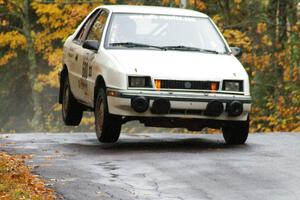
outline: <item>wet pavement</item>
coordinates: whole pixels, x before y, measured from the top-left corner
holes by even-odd
[[[99,144],[94,133],[74,133],[58,134],[36,133],[34,134],[14,134],[0,135],[0,149],[13,153],[32,154],[32,159],[26,163],[34,168],[34,173],[41,175],[46,180],[48,185],[53,188],[65,199],[75,200],[84,199],[100,199],[107,200],[114,199],[131,200],[136,199],[183,200],[215,199],[220,200],[244,199],[255,200],[296,200],[300,199],[300,133],[250,134],[247,145],[235,146],[226,146],[221,135],[204,135],[160,133],[154,134],[122,134],[118,143],[112,144]]]

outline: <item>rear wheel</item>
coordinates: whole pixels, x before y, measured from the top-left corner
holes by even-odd
[[[222,129],[223,133],[223,136],[227,144],[237,145],[240,144],[244,144],[246,141],[248,137],[249,129],[249,119],[248,117],[247,121],[232,121],[227,123]]]
[[[70,89],[70,83],[69,85],[68,75],[64,80],[63,85],[62,104],[62,115],[64,123],[69,126],[76,126],[80,124],[82,118],[83,112],[83,108],[81,104],[77,102],[72,93]]]
[[[101,88],[98,92],[96,101],[95,106],[95,123],[96,135],[99,141],[105,143],[113,143],[118,141],[120,135],[122,122],[122,118],[119,116],[109,114],[108,110],[107,99],[105,89]]]

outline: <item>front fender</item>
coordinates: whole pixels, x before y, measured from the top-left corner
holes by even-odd
[[[121,65],[113,56],[108,53],[104,51],[102,51],[97,54],[94,59],[92,64],[96,67],[94,67],[95,70],[93,76],[93,80],[96,80],[99,75],[101,75],[105,81],[106,87],[122,89],[126,89],[127,87],[127,78],[126,73],[124,69]]]

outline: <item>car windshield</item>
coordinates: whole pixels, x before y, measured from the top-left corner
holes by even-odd
[[[226,53],[227,51],[224,42],[209,18],[199,17],[165,15],[151,14],[136,14],[114,13],[107,34],[105,46],[107,48],[143,48],[167,50],[198,51],[212,53]]]

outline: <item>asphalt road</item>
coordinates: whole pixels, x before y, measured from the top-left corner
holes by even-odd
[[[34,172],[46,179],[49,186],[54,188],[63,198],[72,200],[99,199],[107,200],[112,199],[137,200],[197,200],[204,199],[227,200],[300,200],[300,133],[251,134],[246,145],[236,146],[226,146],[221,135],[184,135],[167,133],[159,134],[137,134],[133,135],[123,134],[117,144],[99,144],[95,138],[95,133],[49,134],[18,134],[0,135],[0,149],[13,153],[19,153],[32,154],[33,158],[27,164],[34,167]]]

